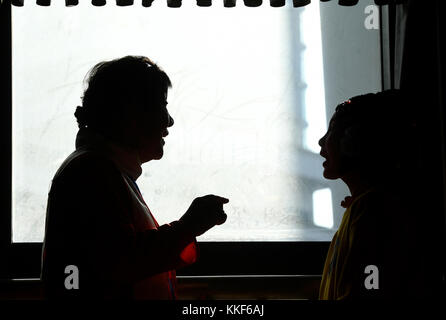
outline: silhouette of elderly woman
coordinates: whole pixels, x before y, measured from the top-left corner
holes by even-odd
[[[88,84],[83,97],[83,106],[77,108],[75,114],[79,128],[76,140],[76,149],[63,163],[54,176],[48,198],[45,237],[42,258],[42,277],[47,298],[114,298],[137,299],[175,299],[175,270],[197,261],[197,248],[195,238],[214,226],[224,223],[227,218],[222,205],[230,200],[213,195],[196,198],[183,216],[177,221],[159,226],[142,196],[135,181],[142,173],[141,163],[162,158],[165,139],[174,121],[167,110],[167,92],[171,85],[170,79],[156,64],[146,57],[127,56],[122,58],[97,64],[89,73]]]

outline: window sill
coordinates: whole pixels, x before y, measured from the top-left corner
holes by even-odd
[[[239,300],[252,300],[285,299],[297,300],[302,299],[317,299],[321,275],[270,275],[258,276],[260,275],[246,276],[228,275],[226,276],[178,276],[178,300],[218,300],[222,299]],[[12,279],[0,281],[0,300],[43,300],[43,291],[41,279]]]

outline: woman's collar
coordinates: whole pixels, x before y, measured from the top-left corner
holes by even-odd
[[[116,142],[111,140],[96,132],[88,128],[80,128],[76,137],[76,144],[75,142],[76,149],[83,148],[87,148],[102,152],[103,153],[114,161],[117,166],[125,173],[131,177],[135,182],[142,173],[141,162],[138,152],[132,149],[130,149]]]

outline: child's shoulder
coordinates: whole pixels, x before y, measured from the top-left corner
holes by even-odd
[[[352,203],[351,208],[351,210],[354,212],[365,210],[365,209],[376,205],[381,201],[382,197],[382,193],[381,191],[374,188],[372,188],[360,194]]]
[[[385,212],[389,209],[388,205],[392,202],[392,207],[396,201],[391,194],[384,190],[376,188],[372,188],[365,192],[361,195],[352,203],[351,210],[352,217],[355,222],[360,219],[369,219],[367,220],[373,219],[374,220],[379,218],[386,214]]]
[[[373,187],[368,190],[361,195],[353,202],[352,207],[355,207],[355,209],[360,209],[373,208],[378,207],[383,209],[387,206],[391,206],[400,205],[401,201],[401,197],[396,193],[391,190],[385,188]]]
[[[380,226],[387,225],[394,225],[393,221],[399,221],[404,214],[406,206],[399,195],[384,188],[373,188],[363,195],[352,204],[351,212],[352,216],[352,223],[357,224],[357,223]]]

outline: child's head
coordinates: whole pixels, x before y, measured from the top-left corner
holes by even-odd
[[[320,139],[321,155],[327,160],[323,163],[324,169],[324,177],[328,179],[336,179],[345,177],[346,175],[357,174],[371,182],[384,179],[397,170],[401,164],[402,158],[408,145],[408,133],[413,122],[409,121],[410,112],[401,92],[397,90],[389,90],[373,94],[371,93],[354,97],[338,105],[331,119],[327,133]]]

